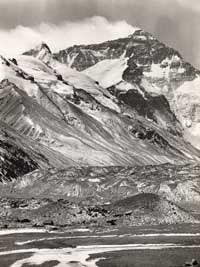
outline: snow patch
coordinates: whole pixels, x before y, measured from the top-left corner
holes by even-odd
[[[127,58],[125,58],[121,57],[120,59],[104,60],[85,70],[84,73],[91,77],[94,80],[98,81],[100,85],[104,88],[107,88],[117,84],[123,80],[122,77],[123,73],[128,66],[127,63]]]

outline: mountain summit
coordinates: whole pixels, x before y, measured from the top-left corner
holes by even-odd
[[[184,129],[184,138],[200,149],[200,126],[199,122],[200,92],[200,71],[196,69],[189,63],[185,61],[178,51],[160,42],[153,36],[149,33],[142,30],[136,30],[133,34],[128,37],[93,45],[82,45],[70,47],[55,54],[55,58],[59,61],[79,71],[83,71],[92,78],[96,79],[102,87],[109,89],[110,86],[114,86],[117,91],[125,91],[129,88],[134,88],[138,87],[142,88],[152,96],[165,96],[170,105],[172,111]]]

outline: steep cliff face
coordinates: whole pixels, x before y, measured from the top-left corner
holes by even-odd
[[[200,72],[183,59],[179,52],[171,48],[160,42],[150,34],[141,30],[137,30],[131,35],[126,38],[106,42],[101,44],[81,46],[74,46],[55,54],[55,58],[61,62],[70,66],[80,71],[85,71],[91,77],[96,79],[105,89],[112,85],[124,90],[127,90],[136,84],[144,89],[153,96],[157,96],[164,95],[169,102],[170,107],[185,130],[184,134],[188,141],[198,147],[200,146],[199,127],[199,111],[200,95],[199,91],[200,85]]]

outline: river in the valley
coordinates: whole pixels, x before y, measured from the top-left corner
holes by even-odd
[[[200,225],[173,225],[175,226],[137,227],[118,229],[68,229],[62,232],[58,231],[48,231],[41,229],[22,229],[4,230],[0,231],[0,267],[84,267],[95,267],[97,266],[108,267],[172,267],[183,266],[184,263],[194,258],[200,261]]]

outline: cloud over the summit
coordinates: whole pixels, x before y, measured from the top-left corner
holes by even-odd
[[[59,50],[75,44],[82,44],[97,43],[109,40],[127,36],[134,32],[135,28],[124,21],[111,22],[104,18],[105,17],[96,16],[94,17],[85,19],[81,21],[72,22],[68,21],[64,21],[58,25],[46,23],[43,23],[35,27],[30,27],[18,26],[14,29],[8,30],[0,30],[0,54],[7,56],[14,56],[27,50],[33,47],[39,43],[43,41],[49,45],[54,52]]]

